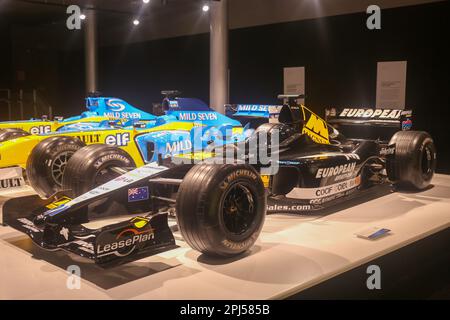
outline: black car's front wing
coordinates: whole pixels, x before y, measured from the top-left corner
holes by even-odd
[[[104,265],[122,260],[121,262],[132,260],[137,257],[152,255],[157,253],[175,248],[175,240],[171,230],[168,225],[167,213],[158,213],[153,215],[145,217],[138,216],[128,220],[110,225],[97,229],[90,229],[80,225],[71,226],[59,225],[51,226],[47,225],[43,228],[38,228],[33,222],[34,216],[30,216],[26,218],[21,218],[8,222],[10,226],[26,234],[40,247],[47,250],[64,250],[93,260],[99,264]]]
[[[3,223],[8,225],[26,234],[40,247],[46,250],[65,250],[93,260],[99,264],[105,264],[132,260],[137,257],[155,254],[175,247],[175,240],[171,230],[168,225],[167,213],[162,210],[153,210],[155,201],[152,200],[152,192],[156,187],[151,182],[153,178],[158,178],[160,173],[170,170],[169,168],[145,166],[128,173],[75,199],[70,199],[62,192],[55,195],[50,199],[44,201],[37,196],[27,197],[28,204],[24,208],[23,199],[14,199],[7,201],[3,207]],[[125,214],[130,216],[125,221],[107,225],[97,229],[91,229],[85,226],[91,221],[91,217],[100,213],[121,216]]]

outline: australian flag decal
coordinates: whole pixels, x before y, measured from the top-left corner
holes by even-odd
[[[149,199],[149,190],[147,186],[145,187],[134,188],[128,189],[128,202],[133,202],[147,200]]]

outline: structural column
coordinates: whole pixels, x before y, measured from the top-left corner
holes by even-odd
[[[212,108],[219,112],[224,113],[225,110],[224,105],[228,103],[229,86],[228,71],[228,0],[223,0],[219,1],[210,1],[210,104]]]
[[[85,26],[85,63],[86,85],[86,89],[87,93],[94,92],[98,90],[97,86],[98,82],[97,75],[98,70],[97,67],[97,27],[96,14],[93,9],[88,9],[85,14],[86,15]]]

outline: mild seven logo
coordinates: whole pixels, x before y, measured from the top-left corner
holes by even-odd
[[[111,99],[106,101],[106,105],[109,107],[108,109],[114,112],[120,112],[124,110],[125,108],[125,106],[121,100],[115,99]]]

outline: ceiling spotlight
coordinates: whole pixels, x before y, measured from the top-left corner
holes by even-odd
[[[203,12],[208,12],[210,8],[208,4],[205,4],[205,6],[204,4],[202,8]]]
[[[148,4],[150,1],[151,0],[142,0],[144,4]]]
[[[80,18],[81,20],[85,20],[86,19],[86,15],[82,14],[81,13]]]
[[[134,26],[135,25],[136,26],[140,24],[140,21],[136,19],[133,21]]]

